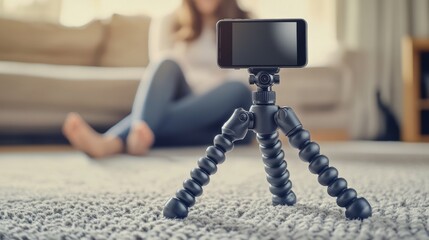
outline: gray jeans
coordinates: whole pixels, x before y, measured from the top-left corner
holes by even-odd
[[[243,83],[236,81],[229,81],[210,91],[201,95],[195,95],[187,83],[182,71],[178,64],[174,61],[168,59],[152,65],[148,67],[137,91],[131,114],[126,117],[107,131],[106,134],[115,135],[122,139],[125,143],[133,122],[138,121],[145,121],[155,134],[155,145],[160,146],[174,146],[189,145],[210,144],[216,134],[220,133],[220,128],[233,112],[235,108],[241,107],[247,110],[251,104],[251,93],[248,87]],[[245,142],[249,142],[250,138],[246,138]],[[204,79],[202,79],[200,84],[204,84]]]

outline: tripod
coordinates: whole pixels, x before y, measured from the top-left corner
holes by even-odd
[[[346,208],[345,214],[348,219],[364,219],[370,217],[372,213],[372,209],[366,198],[357,198],[357,192],[352,188],[348,188],[346,180],[338,177],[338,172],[336,168],[330,167],[328,158],[320,153],[320,146],[315,142],[310,141],[310,133],[304,129],[298,118],[292,109],[288,107],[281,108],[275,104],[275,92],[271,90],[274,83],[279,84],[279,68],[249,68],[250,75],[249,80],[250,84],[256,84],[257,90],[252,93],[253,104],[248,112],[241,108],[236,109],[227,122],[222,126],[222,133],[214,137],[214,145],[207,148],[206,155],[198,160],[198,167],[193,169],[190,174],[191,178],[184,181],[183,188],[177,191],[175,197],[170,198],[164,207],[163,213],[166,218],[186,218],[188,214],[188,209],[195,204],[195,198],[201,195],[203,191],[202,186],[207,185],[211,175],[217,171],[217,165],[225,162],[225,153],[233,149],[233,143],[238,140],[242,140],[250,129],[257,133],[257,138],[265,167],[266,177],[270,185],[269,189],[273,196],[272,201],[273,205],[292,205],[296,203],[296,197],[292,190],[292,184],[289,178],[289,173],[277,131],[278,127],[288,138],[291,145],[300,150],[299,155],[300,159],[309,163],[309,170],[314,174],[318,174],[318,181],[321,185],[326,186],[329,195],[336,198],[337,205]]]

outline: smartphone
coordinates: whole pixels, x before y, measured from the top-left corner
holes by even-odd
[[[264,67],[277,67],[281,68],[288,67],[302,67],[306,65],[307,61],[307,24],[305,20],[301,19],[225,19],[217,22],[216,28],[217,36],[218,60],[217,58],[218,65],[222,68],[237,68]]]

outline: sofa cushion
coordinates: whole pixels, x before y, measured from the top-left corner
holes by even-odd
[[[0,133],[11,132],[36,132],[52,130],[58,130],[62,124],[67,113],[72,111],[81,113],[93,127],[111,125],[130,112],[137,87],[144,70],[143,68],[114,68],[79,66],[70,66],[24,63],[0,62],[0,107],[1,111],[0,118]]]
[[[311,67],[295,69],[283,69],[280,74],[281,84],[273,88],[277,93],[277,102],[282,105],[283,104],[289,105],[310,111],[331,109],[341,105],[347,104],[347,100],[351,99],[350,88],[350,80],[347,76],[347,70],[343,68],[335,66],[331,66],[327,67]]]
[[[45,63],[75,65],[94,65],[96,60],[96,55],[98,52],[103,38],[104,26],[100,21],[94,21],[82,27],[66,27],[55,24],[39,22],[27,22],[0,18],[0,60],[11,61]]]
[[[143,67],[147,65],[149,61],[148,52],[148,35],[150,22],[150,18],[142,15],[138,16],[125,16],[114,14],[111,19],[111,21],[107,29],[107,35],[99,61],[100,66],[120,67],[124,66],[133,67]]]

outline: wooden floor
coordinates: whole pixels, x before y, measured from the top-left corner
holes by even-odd
[[[1,146],[0,144],[0,153],[5,152],[53,152],[70,151],[74,149],[69,145],[19,145]],[[346,131],[336,130],[310,130],[311,136],[312,141],[346,141],[350,140],[350,139]],[[280,133],[280,140],[283,142],[288,142],[287,137]]]
[[[70,151],[74,149],[69,145],[19,145],[15,146],[11,145],[13,146],[0,146],[0,153],[11,152],[55,152]]]

